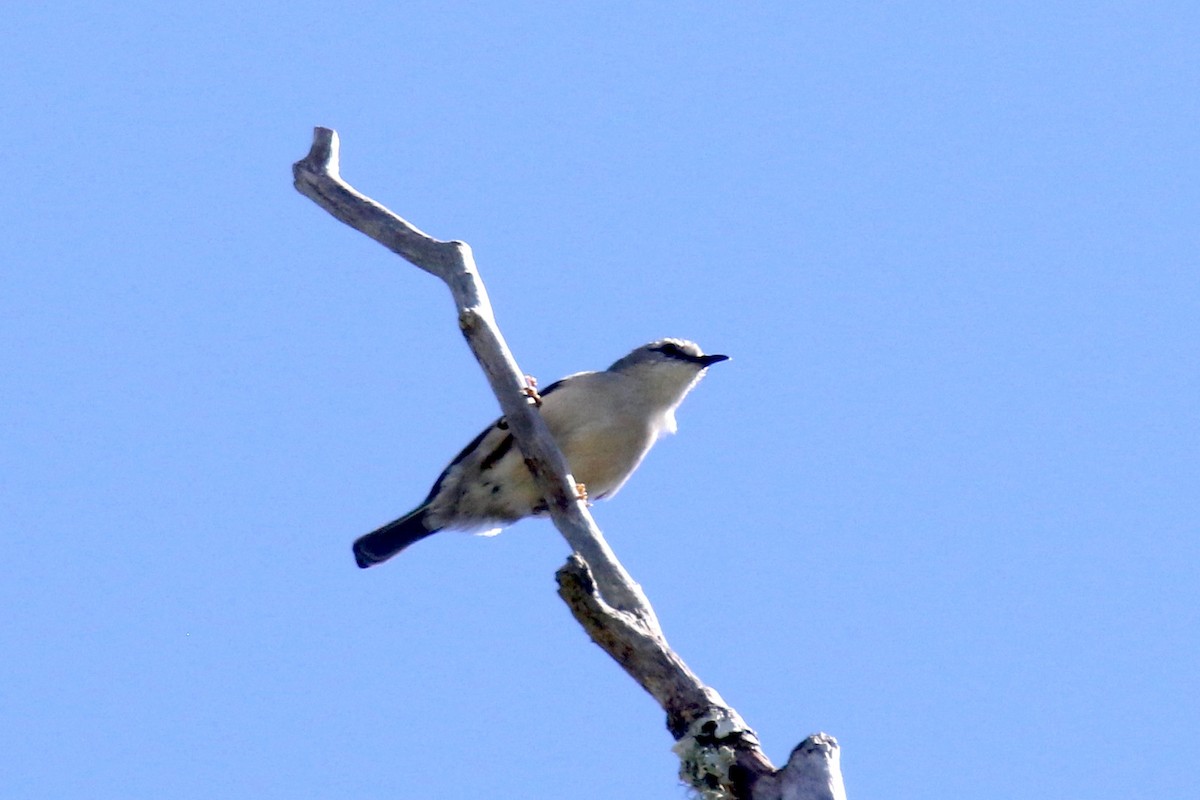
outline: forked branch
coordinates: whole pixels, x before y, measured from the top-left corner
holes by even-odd
[[[592,640],[610,654],[663,708],[682,763],[680,774],[704,797],[743,800],[843,800],[837,742],[822,733],[808,738],[796,748],[784,769],[776,771],[759,746],[756,735],[714,690],[704,685],[668,646],[649,601],[613,554],[577,492],[568,465],[526,392],[525,380],[501,334],[468,244],[434,239],[378,203],[352,189],[339,175],[339,138],[334,130],[316,127],[310,153],[292,167],[296,189],[343,222],[444,281],[450,289],[458,310],[460,328],[486,375],[514,437],[549,506],[554,523],[575,553],[558,572],[559,592]]]

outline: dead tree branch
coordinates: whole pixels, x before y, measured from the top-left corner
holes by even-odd
[[[837,742],[824,734],[813,735],[797,746],[784,769],[775,770],[761,750],[756,735],[714,690],[704,685],[668,645],[648,599],[615,557],[578,494],[565,460],[528,395],[524,377],[501,334],[468,244],[434,239],[378,203],[352,189],[339,175],[339,138],[334,130],[316,127],[310,153],[292,167],[296,189],[343,222],[447,283],[458,309],[459,326],[486,375],[519,448],[546,499],[555,524],[575,553],[558,572],[559,593],[594,642],[611,655],[662,706],[681,761],[681,777],[707,798],[734,798],[738,800],[843,800]]]

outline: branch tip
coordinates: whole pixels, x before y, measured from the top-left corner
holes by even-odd
[[[340,138],[335,130],[318,126],[314,128],[313,140],[309,153],[297,166],[304,165],[308,170],[324,173],[336,178],[340,171]]]

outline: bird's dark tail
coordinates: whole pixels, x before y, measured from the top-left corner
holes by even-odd
[[[366,568],[383,562],[397,554],[410,545],[436,532],[425,525],[425,507],[422,507],[361,537],[354,542],[353,550],[357,564],[360,568]]]

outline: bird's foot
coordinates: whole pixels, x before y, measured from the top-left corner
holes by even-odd
[[[541,396],[537,391],[537,379],[529,375],[525,376],[526,386],[522,388],[522,394],[530,398],[536,407],[540,407],[543,401]]]
[[[585,484],[581,482],[576,482],[575,486],[577,499],[586,503],[589,508],[593,505],[588,498],[587,490]]]

